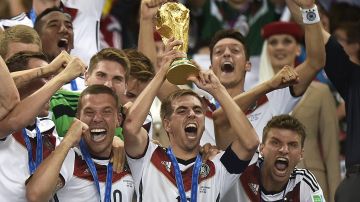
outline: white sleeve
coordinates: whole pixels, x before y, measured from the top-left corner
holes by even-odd
[[[93,17],[97,19],[100,19],[101,15],[105,0],[61,0],[64,5],[65,6],[71,8],[79,9],[80,12],[83,13],[89,17]]]
[[[155,149],[159,146],[153,143],[148,139],[148,144],[145,152],[144,155],[139,158],[133,158],[127,155],[126,154],[128,164],[130,168],[132,176],[133,177],[137,192],[140,185],[140,180],[141,182],[143,172],[145,167],[149,165],[151,158],[152,155],[155,150]]]
[[[300,188],[300,201],[309,202],[324,202],[326,201],[322,190],[320,186],[316,180],[313,174],[312,174],[308,171],[304,174],[304,178],[307,178],[305,182],[305,180],[302,180]]]
[[[220,172],[218,176],[219,177],[220,195],[221,197],[225,195],[235,183],[237,181],[238,181],[241,174],[247,167],[248,166],[250,161],[244,161],[239,159],[233,151],[232,150],[230,145],[225,151],[220,153],[212,160],[216,165],[217,172]]]
[[[60,175],[63,177],[65,184],[72,178],[74,172],[75,160],[75,151],[72,149],[71,148],[67,155],[63,163],[60,171]]]
[[[296,104],[300,101],[301,97],[302,96],[297,97],[293,97],[290,92],[290,87],[285,88],[280,89],[267,93],[266,95],[268,98],[271,105],[271,110],[272,108],[273,112],[272,114],[276,115],[285,114],[289,114],[293,109]]]

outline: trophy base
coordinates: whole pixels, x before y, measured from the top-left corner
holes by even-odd
[[[183,85],[188,83],[188,82],[187,78],[191,75],[198,75],[199,71],[200,71],[199,68],[190,62],[189,59],[185,58],[178,58],[173,61],[167,73],[166,77],[169,82],[176,85]]]

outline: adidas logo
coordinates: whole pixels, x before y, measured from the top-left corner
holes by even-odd
[[[170,172],[171,164],[171,162],[165,161],[161,161],[161,164],[163,164],[168,172]]]
[[[248,184],[250,188],[255,195],[257,195],[259,189],[259,185],[258,184],[250,183]]]

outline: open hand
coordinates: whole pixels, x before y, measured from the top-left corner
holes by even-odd
[[[164,51],[159,58],[161,58],[160,61],[158,61],[160,69],[161,70],[166,70],[166,72],[169,68],[171,63],[177,58],[181,58],[186,57],[186,54],[178,50],[177,50],[173,48],[182,44],[182,42],[173,38],[170,38],[168,42],[165,46],[165,50]]]
[[[192,75],[188,77],[188,80],[194,82],[198,88],[202,89],[211,94],[212,94],[222,86],[222,85],[212,70],[201,70],[198,75]]]

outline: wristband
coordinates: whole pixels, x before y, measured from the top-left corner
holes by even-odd
[[[300,9],[302,13],[303,21],[304,24],[312,24],[320,22],[320,18],[317,7],[318,6],[314,5],[315,6],[309,9],[302,9],[302,8]]]

